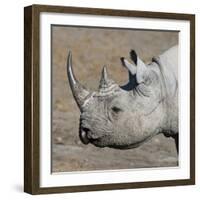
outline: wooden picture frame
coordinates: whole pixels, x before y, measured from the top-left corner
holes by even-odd
[[[31,194],[41,194],[54,193],[73,192],[94,191],[103,190],[124,189],[137,188],[158,187],[165,186],[188,185],[195,184],[195,16],[191,14],[165,13],[157,12],[117,10],[73,7],[54,6],[44,5],[34,5],[25,7],[24,12],[24,191]],[[41,175],[40,164],[41,166],[40,157],[40,150],[41,146],[40,129],[41,124],[40,117],[41,106],[40,101],[40,93],[41,95],[40,86],[40,62],[41,58],[40,51],[40,44],[41,40],[40,35],[41,21],[40,17],[41,13],[73,14],[77,14],[81,16],[87,15],[94,16],[125,17],[130,19],[135,18],[150,19],[154,20],[161,19],[165,20],[184,21],[188,22],[190,26],[189,31],[190,41],[189,51],[190,61],[190,120],[189,147],[190,145],[189,154],[189,177],[181,179],[148,181],[134,182],[126,182],[98,184],[80,185],[55,186],[51,187],[41,187],[40,182]]]

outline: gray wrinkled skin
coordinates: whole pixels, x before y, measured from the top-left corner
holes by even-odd
[[[147,65],[141,60],[133,50],[130,52],[131,62],[124,58],[121,58],[123,66],[127,68],[129,75],[129,80],[127,84],[123,86],[119,86],[112,80],[108,78],[106,67],[103,68],[99,89],[97,92],[91,92],[82,86],[75,78],[72,67],[72,58],[71,53],[69,53],[67,66],[68,77],[73,95],[81,111],[80,120],[80,138],[84,144],[91,143],[98,147],[108,147],[120,149],[125,149],[134,148],[139,146],[150,139],[155,135],[162,133],[167,136],[173,137],[178,145],[178,83],[177,66],[178,68],[177,57],[178,49],[176,45],[158,57],[152,59],[152,63]]]

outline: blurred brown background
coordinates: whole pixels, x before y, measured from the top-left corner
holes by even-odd
[[[75,74],[78,80],[87,87],[94,90],[98,87],[102,65],[107,65],[109,74],[118,84],[124,84],[128,79],[128,74],[125,68],[121,67],[120,56],[128,57],[130,49],[135,49],[138,54],[144,61],[149,62],[153,56],[158,55],[174,45],[178,43],[178,32],[135,30],[110,29],[90,28],[82,27],[52,26],[52,172],[77,171],[83,171],[131,168],[158,167],[177,166],[177,155],[173,139],[164,137],[162,134],[155,137],[150,141],[135,149],[125,150],[119,150],[107,148],[98,148],[92,145],[83,145],[79,138],[79,117],[80,113],[74,100],[69,86],[66,71],[66,59],[70,49],[73,56],[73,65]]]

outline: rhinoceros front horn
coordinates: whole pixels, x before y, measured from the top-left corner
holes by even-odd
[[[73,95],[78,106],[80,110],[82,110],[84,103],[90,96],[91,93],[83,86],[77,81],[74,75],[72,65],[72,56],[71,52],[69,52],[67,62],[67,74],[69,82],[72,92]]]

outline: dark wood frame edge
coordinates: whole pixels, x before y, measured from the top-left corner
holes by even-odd
[[[125,189],[137,188],[158,187],[168,186],[187,185],[195,184],[195,15],[189,14],[165,13],[158,12],[117,10],[91,8],[69,7],[42,5],[33,5],[24,8],[24,191],[31,194],[40,194],[55,193],[72,192],[95,191],[102,190]],[[39,59],[39,18],[40,12],[74,13],[81,14],[102,15],[135,17],[156,18],[169,19],[190,20],[190,63],[191,67],[190,82],[191,93],[190,104],[190,178],[181,180],[158,181],[126,183],[109,184],[77,186],[53,187],[41,188],[39,182],[40,182],[39,161],[39,106]]]

